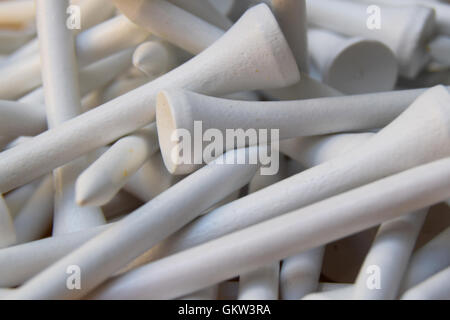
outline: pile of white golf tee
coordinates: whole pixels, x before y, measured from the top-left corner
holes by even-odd
[[[0,2],[0,299],[127,299],[274,300],[327,299],[360,300],[435,299],[450,300],[450,3],[420,0],[216,0],[4,0]]]

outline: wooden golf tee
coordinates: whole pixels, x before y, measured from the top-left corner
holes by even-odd
[[[450,228],[447,228],[434,238],[414,253],[411,258],[407,269],[403,278],[402,285],[400,291],[402,293],[424,281],[428,278],[446,268],[450,263]]]
[[[375,134],[373,133],[343,133],[339,134],[335,134],[319,136],[303,137],[284,140],[280,142],[279,150],[284,154],[295,160],[307,168],[313,167],[319,164],[332,159],[339,155],[349,152],[353,149],[360,146],[369,141]]]
[[[154,1],[128,1],[116,0],[115,2],[119,9],[123,12],[133,21],[147,30],[180,47],[193,54],[197,54],[208,47],[224,34],[222,30],[207,23],[167,2],[158,0]],[[212,10],[209,10],[207,5],[185,3],[184,1],[173,0],[175,4],[193,13],[197,13],[201,17],[209,16]],[[189,37],[185,37],[186,29],[186,21],[189,21]],[[122,145],[132,148],[123,141]],[[222,20],[216,18],[215,20],[220,22]],[[170,25],[166,21],[171,21]],[[212,19],[206,19],[208,22]]]
[[[232,22],[226,16],[221,13],[213,6],[209,0],[186,1],[182,0],[169,0],[170,2],[183,9],[218,27],[224,30],[228,29],[232,26]]]
[[[33,20],[35,13],[35,6],[34,1],[27,0],[29,1],[5,1],[0,4],[0,23],[6,25],[25,25],[29,23]]]
[[[0,193],[0,248],[7,247],[16,244],[16,235],[12,218],[9,210],[2,195]]]
[[[260,89],[286,86],[299,81],[299,72],[291,52],[269,8],[262,4],[250,9],[225,35],[206,50],[179,67],[143,86],[64,123],[60,126],[47,131],[34,138],[29,142],[2,153],[0,157],[0,191],[5,192],[30,181],[94,149],[107,144],[155,120],[156,94],[167,87],[179,87],[203,93],[219,95],[238,91]],[[24,157],[31,152],[34,157]],[[251,27],[256,25],[261,25],[258,29]],[[243,52],[245,57],[252,57],[243,59]]]
[[[133,134],[121,139],[112,146],[92,164],[85,170],[81,173],[76,182],[76,201],[79,205],[86,206],[100,206],[109,202],[114,196],[127,182],[131,176],[135,174],[138,170],[159,148],[156,130],[156,125],[154,124],[140,130]]]
[[[149,33],[143,29],[130,22],[128,18],[122,15],[118,15],[97,25],[90,29],[79,34],[76,38],[76,49],[79,66],[85,66],[120,51],[137,45],[145,40],[149,35]],[[103,39],[103,41],[99,41],[99,39]]]
[[[160,152],[158,151],[146,161],[138,171],[132,176],[130,178],[124,188],[125,190],[144,202],[148,202],[155,197],[182,179],[185,176],[175,176],[170,174],[167,170],[163,162]]]
[[[0,286],[7,287],[14,287],[23,283],[28,279],[58,260],[63,257],[66,253],[74,250],[90,239],[107,229],[111,225],[106,225],[98,227],[68,234],[61,235],[31,242],[24,244],[11,247],[0,251]],[[414,279],[413,282],[406,281],[407,286],[414,286],[447,266],[449,260],[449,245],[450,229],[447,229],[414,254],[406,274],[406,279]],[[354,285],[347,285],[344,289],[351,289],[349,293],[345,297],[350,299]],[[336,298],[342,298],[345,296],[341,295]],[[13,265],[17,267],[12,269]]]
[[[15,30],[0,29],[0,53],[4,55],[10,54],[14,52],[31,40],[35,34],[35,28],[31,25]]]
[[[400,284],[408,265],[412,251],[426,216],[428,209],[423,209],[383,223],[378,231],[371,248],[366,257],[355,282],[353,294],[353,299],[372,300],[392,300],[398,297]],[[381,275],[380,279],[376,279],[377,275]]]
[[[231,8],[233,5],[234,0],[228,0],[224,1],[220,0],[212,0],[210,1],[216,9],[224,15],[227,16],[229,15]]]
[[[424,219],[426,212],[419,212],[411,214],[386,223],[382,225],[378,235],[374,242],[373,249],[368,255],[359,275],[355,288],[354,299],[394,299],[395,297],[414,243]],[[341,134],[332,136],[291,139],[280,143],[280,150],[298,161],[308,167],[315,165],[316,161],[322,161],[327,159],[335,154],[347,152],[370,139],[375,134],[369,133],[361,134]],[[383,273],[381,288],[374,290],[370,290],[366,282],[371,274],[366,273],[367,270],[371,271],[369,267],[374,265],[379,266]],[[312,259],[305,259],[305,264],[311,264]],[[391,256],[397,257],[393,265]],[[285,281],[288,284],[292,283],[289,278]],[[298,299],[298,296],[293,296]]]
[[[278,300],[278,292],[280,263],[277,261],[273,263],[240,275],[238,300]]]
[[[8,133],[13,136],[25,135],[29,136],[33,136],[42,132],[47,129],[45,110],[44,106],[45,102],[43,88],[41,87],[22,97],[19,102],[0,100],[0,123],[0,134]],[[106,84],[114,78],[118,74],[123,71],[131,65],[130,61],[132,53],[132,49],[127,49],[90,65],[82,69],[79,74],[80,82],[80,94],[84,95],[98,87]]]
[[[219,289],[219,285],[216,285],[209,287],[192,293],[182,297],[178,298],[178,300],[217,300],[218,298]]]
[[[69,0],[38,0],[36,4],[37,12],[37,22],[42,64],[42,74],[46,105],[46,110],[49,127],[53,128],[58,126],[81,113],[81,101],[79,93],[78,75],[75,52],[74,38],[70,30],[66,26],[66,10],[69,5]],[[77,231],[84,228],[95,226],[105,223],[104,216],[99,208],[80,208],[73,200],[75,196],[75,178],[86,165],[86,158],[80,158],[54,171],[55,187],[55,207],[53,227],[53,234]],[[51,15],[54,19],[46,19]]]
[[[322,292],[315,292],[308,294],[301,299],[304,300],[350,300],[351,297],[353,292],[353,285],[348,285],[345,287],[339,288],[332,290]]]
[[[120,11],[126,15],[129,19],[138,25],[159,37],[193,54],[198,54],[213,43],[224,34],[223,29],[219,28],[186,11],[167,1],[159,0],[146,1],[128,0],[114,0],[114,3]],[[189,21],[189,37],[186,33],[186,21]]]
[[[330,198],[270,220],[148,264],[109,281],[92,293],[89,297],[97,299],[167,299],[174,298],[193,291],[201,289],[277,260],[285,258],[299,251],[304,251],[371,227],[389,219],[393,219],[409,212],[438,203],[450,195],[450,158],[446,158],[399,173]],[[182,262],[183,268],[178,267]]]
[[[104,22],[80,33],[77,37],[76,44],[77,56],[80,66],[84,66],[110,55],[127,48],[132,47],[145,40],[148,36],[148,32],[130,22],[126,17],[118,16]],[[1,67],[0,88],[0,97],[3,99],[15,99],[37,87],[42,83],[41,74],[41,63],[38,49],[34,53],[24,57],[24,59],[17,59],[6,65]],[[98,41],[99,38],[106,40],[102,41]]]
[[[139,45],[133,55],[133,65],[150,77],[156,77],[165,74],[177,66],[178,59],[176,49],[163,41],[148,41]]]
[[[270,3],[271,7],[284,34],[291,48],[299,68],[303,72],[307,73],[309,68],[308,61],[308,50],[307,29],[306,6],[305,0],[271,0]]]
[[[403,300],[450,300],[450,267],[447,268],[434,275],[423,282],[405,292],[400,298]]]
[[[110,225],[105,225],[88,229],[80,231],[46,238],[8,247],[4,250],[0,250],[0,286],[5,287],[15,287],[20,285],[53,263],[57,261],[69,252],[74,250],[90,239],[107,229]]]
[[[237,101],[217,98],[177,89],[163,90],[158,96],[157,107],[157,116],[158,136],[163,158],[168,170],[173,174],[184,174],[192,172],[200,166],[195,161],[195,153],[191,157],[187,157],[188,163],[175,151],[184,147],[178,134],[187,130],[194,141],[190,143],[195,147],[198,138],[195,132],[195,128],[201,126],[202,133],[209,129],[219,130],[225,138],[229,129],[278,129],[280,139],[323,134],[379,128],[385,126],[403,111],[424,91],[420,89],[350,96],[323,98],[293,101],[271,101],[267,102]],[[224,145],[224,150],[235,145],[228,146]],[[258,144],[266,142],[258,140]]]
[[[0,100],[0,135],[3,136],[13,137],[24,136],[32,136],[46,130],[47,126],[44,109],[44,106],[38,104],[24,103],[13,101]]]
[[[93,0],[89,1],[77,1],[80,9],[80,14],[83,18],[82,19],[81,28],[72,30],[74,34],[78,34],[82,31],[84,31],[109,18],[114,14],[115,6],[108,0]],[[17,61],[19,57],[22,58],[38,52],[39,50],[39,46],[38,39],[36,38],[31,41],[17,50],[7,58],[7,62]],[[30,0],[29,2],[34,2]]]
[[[285,258],[282,263],[282,267],[280,271],[280,297],[284,300],[297,300],[302,298],[306,295],[317,290],[320,274],[322,267],[322,263],[324,251],[324,247],[322,246]]]
[[[225,205],[198,219],[164,241],[153,249],[150,258],[155,259],[199,244],[251,225],[324,199],[342,192],[409,168],[450,155],[448,130],[450,119],[450,100],[448,91],[443,87],[438,86],[428,90],[415,100],[413,104],[394,121],[362,145],[350,152],[300,173],[282,181]],[[415,141],[414,146],[407,141]]]
[[[307,169],[351,151],[367,142],[375,134],[369,133],[361,133],[359,134],[340,134],[325,136],[308,137],[298,138],[281,141],[280,146],[281,151],[300,163]],[[297,300],[317,290],[318,282],[322,268],[322,263],[325,247],[318,247],[284,259],[280,274],[280,295],[283,300]]]
[[[385,45],[379,41],[355,37],[348,38],[329,31],[317,29],[310,29],[308,32],[308,47],[312,62],[319,71],[323,82],[340,91],[347,94],[359,94],[364,93],[388,91],[393,89],[397,79],[398,73],[398,65],[394,53]]]
[[[432,40],[429,44],[430,52],[430,54],[434,60],[447,66],[450,66],[450,57],[448,53],[450,49],[450,36],[438,36]]]
[[[273,100],[279,100],[284,101],[306,99],[312,99],[320,97],[330,97],[343,96],[344,94],[333,88],[319,81],[314,79],[310,76],[302,72],[300,81],[293,85],[279,89],[264,90],[263,93]]]
[[[41,179],[37,179],[30,183],[20,187],[10,192],[6,195],[4,197],[5,202],[10,212],[12,217],[15,217],[20,209],[22,208],[24,204],[32,195],[35,191]]]
[[[91,64],[81,69],[79,75],[80,96],[84,96],[93,90],[103,86],[108,83],[131,66],[131,59],[134,49],[135,48],[128,48]],[[28,103],[40,103],[44,104],[45,100],[44,95],[43,88],[39,87],[28,94],[19,99],[19,102]]]
[[[278,261],[239,276],[239,288],[238,299],[243,300],[277,300],[279,296],[279,284],[280,262]],[[267,176],[257,174],[251,181],[249,185],[249,193],[255,192],[274,183],[286,178],[287,174],[286,169],[281,168],[277,175]]]
[[[416,239],[424,220],[427,210],[423,210],[382,224],[373,245],[373,249],[368,254],[362,267],[355,286],[354,299],[395,299],[399,290],[399,286]],[[314,166],[316,161],[323,161],[335,154],[347,152],[371,138],[375,134],[369,133],[363,134],[344,134],[321,137],[312,137],[292,139],[281,143],[280,149],[307,167]],[[372,266],[378,266],[383,272],[382,283],[378,284],[374,283],[367,284],[371,277]],[[305,263],[311,264],[312,259],[306,259]],[[396,259],[394,264],[392,260],[394,255]],[[372,289],[375,284],[377,286],[376,290]],[[288,278],[285,283],[291,283]]]
[[[201,170],[187,177],[171,188],[115,224],[115,225],[86,243],[36,276],[20,288],[16,293],[24,298],[61,299],[80,298],[137,257],[196,217],[215,203],[246,184],[254,175],[258,168],[258,164],[235,164],[236,160],[243,154],[257,152],[257,147],[246,149],[240,149],[229,152],[220,157]],[[67,266],[76,264],[83,270],[83,282],[81,290],[67,290],[66,283],[66,270]],[[100,274],[98,268],[103,269]],[[220,188],[215,187],[220,183]]]
[[[368,18],[367,9],[368,5],[356,2],[337,0],[339,1],[329,0],[312,1],[307,1],[307,10],[308,22],[315,26],[332,30],[350,36],[360,36],[381,41],[391,48],[398,60],[400,69],[400,73],[404,76],[412,78],[416,76],[427,63],[431,59],[426,49],[426,44],[434,34],[435,28],[434,10],[421,6],[396,7],[387,5],[380,5],[382,16],[381,28],[375,29],[368,27]]]
[[[14,219],[14,224],[17,237],[17,243],[19,244],[39,239],[47,234],[52,224],[54,201],[54,196],[53,179],[52,175],[46,175],[39,184],[36,190],[16,215]]]

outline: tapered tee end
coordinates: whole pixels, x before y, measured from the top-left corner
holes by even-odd
[[[158,136],[160,148],[164,163],[168,171],[172,174],[179,175],[189,173],[193,171],[195,166],[192,156],[192,138],[190,133],[193,132],[193,119],[188,101],[182,90],[164,90],[159,93],[157,98],[156,117],[158,132]],[[178,106],[175,110],[174,105]]]

